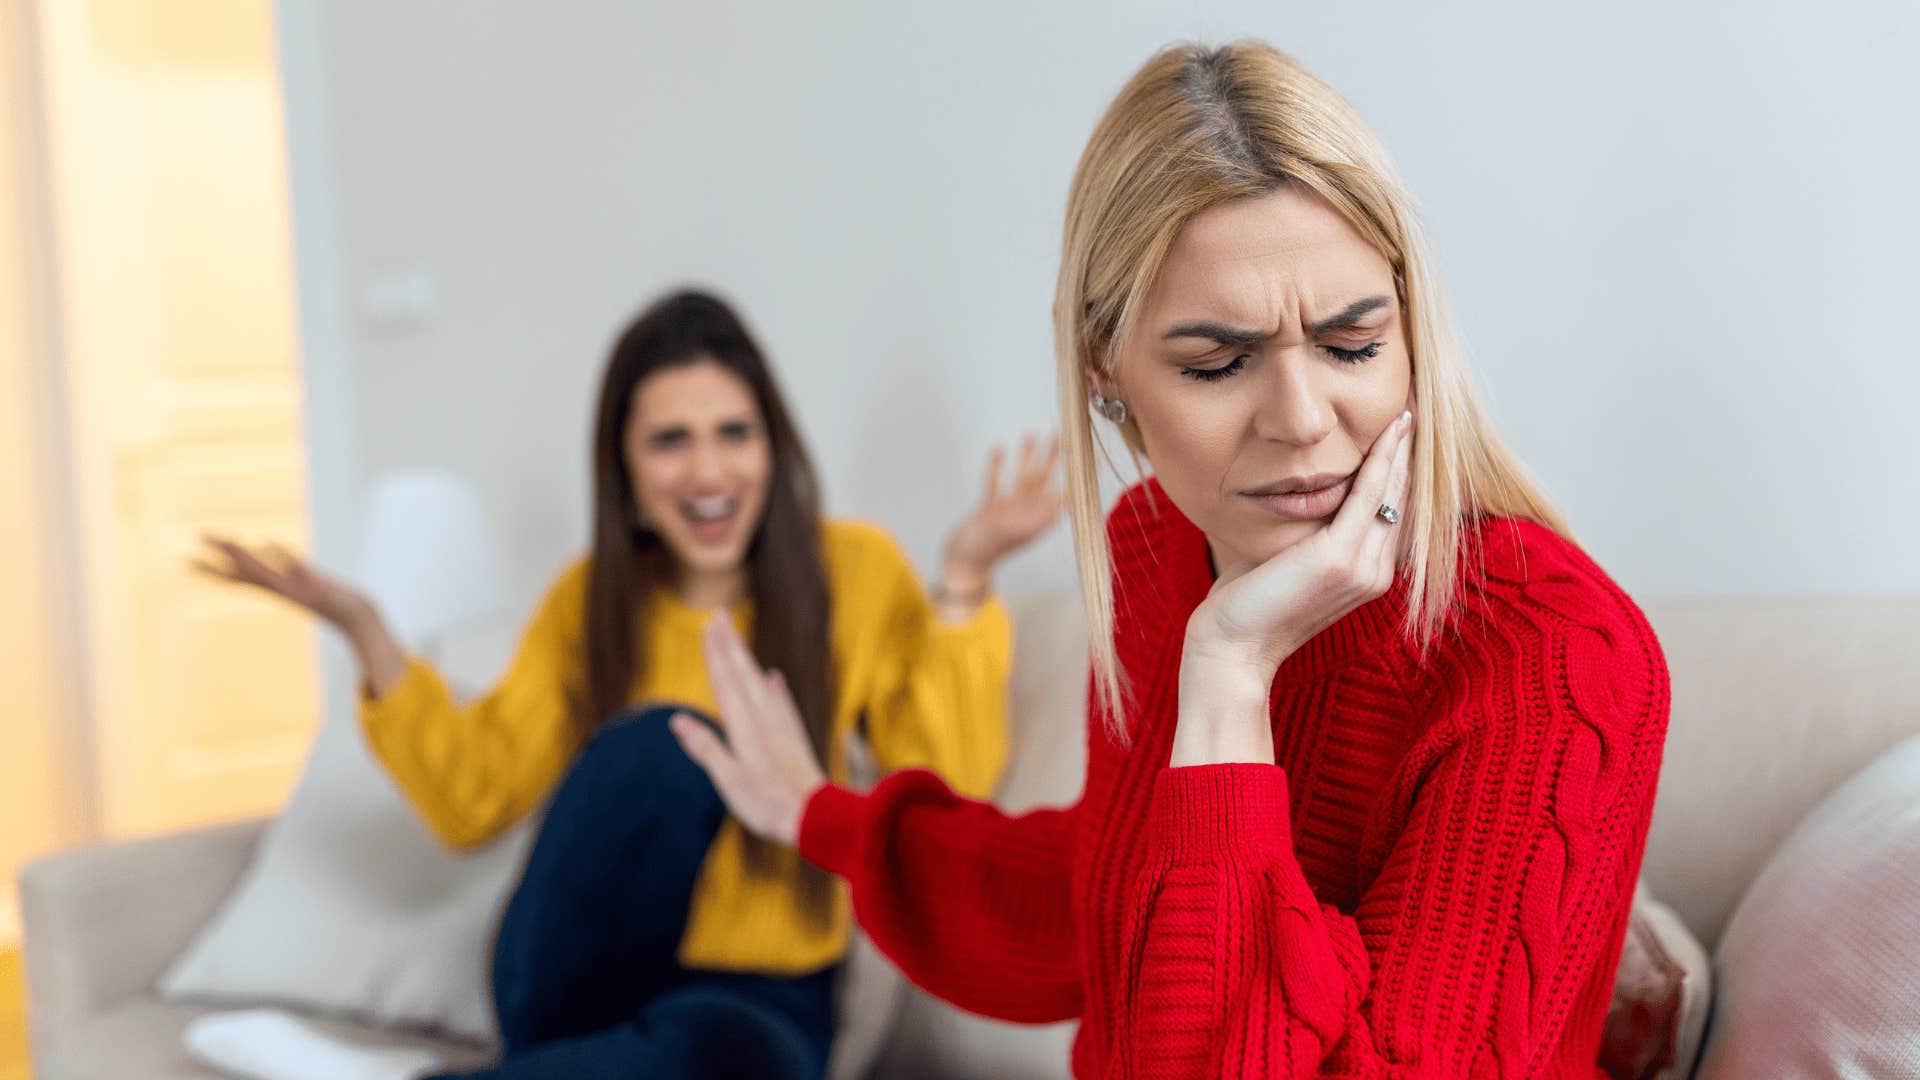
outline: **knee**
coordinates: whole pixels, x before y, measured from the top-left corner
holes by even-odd
[[[684,712],[709,725],[712,720],[692,710],[667,705],[626,711],[607,721],[587,742],[577,756],[562,786],[617,792],[624,801],[649,790],[678,799],[717,798],[703,769],[686,755],[667,723],[673,715]]]
[[[821,1048],[811,1044],[791,1018],[721,990],[694,987],[663,995],[645,1010],[644,1023],[673,1032],[684,1043],[691,1073],[703,1076],[755,1076],[797,1080],[820,1076],[824,1071],[825,1055]]]

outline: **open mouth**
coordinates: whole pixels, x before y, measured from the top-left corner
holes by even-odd
[[[683,501],[678,505],[696,539],[706,543],[717,543],[726,540],[731,534],[740,509],[740,499],[735,496],[708,496]]]

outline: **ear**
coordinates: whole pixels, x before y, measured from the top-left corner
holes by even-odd
[[[1117,384],[1111,375],[1111,358],[1107,356],[1098,356],[1088,353],[1082,364],[1083,380],[1087,389],[1090,393],[1096,392],[1108,398],[1121,397]]]

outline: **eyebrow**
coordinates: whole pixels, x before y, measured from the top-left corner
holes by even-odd
[[[691,435],[695,426],[679,420],[672,420],[647,430],[647,437],[651,438],[675,435]],[[758,422],[755,418],[747,416],[737,416],[716,421],[712,425],[715,430],[725,431],[743,428],[751,429]]]
[[[1243,329],[1216,322],[1201,321],[1180,324],[1168,330],[1163,336],[1163,340],[1173,340],[1181,338],[1200,338],[1231,346],[1250,346],[1265,340],[1272,334],[1268,331]],[[1313,335],[1351,326],[1365,316],[1391,303],[1391,298],[1384,296],[1372,296],[1355,301],[1337,313],[1310,325],[1308,329]]]

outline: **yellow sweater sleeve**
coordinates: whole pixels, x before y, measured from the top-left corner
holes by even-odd
[[[401,681],[382,697],[361,699],[360,721],[369,745],[435,835],[451,848],[466,849],[496,837],[538,805],[569,764],[578,747],[568,702],[579,668],[586,571],[584,560],[566,571],[551,588],[521,638],[506,675],[492,691],[466,704],[458,703],[441,675],[421,659],[411,658]]]
[[[938,615],[906,557],[891,537],[871,526],[840,524],[837,545],[858,551],[846,590],[851,601],[875,611],[872,679],[864,708],[866,736],[879,765],[886,771],[922,766],[938,772],[956,790],[971,797],[987,797],[997,783],[1008,757],[1007,691],[1012,652],[1012,624],[1000,601],[989,597],[966,621],[949,624]]]

